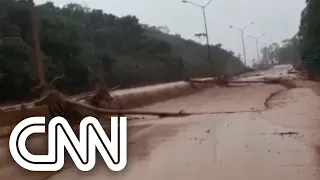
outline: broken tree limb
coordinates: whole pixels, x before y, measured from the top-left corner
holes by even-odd
[[[229,83],[236,84],[243,84],[256,83],[273,84],[278,84],[283,86],[288,89],[295,88],[297,87],[296,83],[293,81],[289,79],[284,79],[278,78],[280,79],[267,79],[263,80],[247,81],[232,81]]]
[[[219,77],[208,79],[203,79],[205,80],[199,79],[191,79],[187,82],[194,83],[212,83],[217,85],[221,87],[229,87],[229,83],[228,79],[230,79],[230,77],[226,77],[228,76],[224,77]]]
[[[258,83],[278,83],[281,81],[273,81],[259,80],[251,80],[247,81],[229,81],[229,83],[238,84],[248,84],[253,83],[251,84]]]
[[[119,88],[120,88],[120,85],[118,85],[110,89],[110,93],[112,91],[114,91]]]
[[[193,83],[214,83],[220,86],[226,86],[228,85],[228,81],[229,77],[215,77],[217,78],[203,79],[189,79],[188,82]]]
[[[64,73],[63,75],[55,77],[49,84],[53,84],[58,80],[62,79],[64,77]]]
[[[246,84],[255,83],[264,83],[269,84],[267,83],[273,84],[273,83],[277,84],[283,81],[284,80],[279,78],[275,79],[266,79],[268,78],[261,80],[242,80],[230,81],[227,82],[235,84],[239,83],[242,84],[244,83]]]
[[[46,101],[47,104],[49,109],[51,110],[51,114],[54,116],[58,115],[66,117],[71,117],[72,121],[81,118],[81,119],[87,116],[104,117],[102,116],[111,115],[143,115],[163,117],[181,117],[193,115],[192,113],[178,112],[163,112],[143,111],[121,110],[113,110],[94,107],[89,105],[76,102],[69,99],[65,98],[56,92],[51,92],[53,93],[48,94]],[[71,114],[67,114],[67,111],[70,111]]]
[[[101,101],[104,100],[108,102],[112,101],[112,98],[108,90],[104,88],[100,88],[92,97],[89,101],[90,105],[94,106],[95,107],[100,107]]]
[[[293,70],[288,70],[288,72],[286,73],[291,74],[298,74],[300,72]]]
[[[90,111],[94,112],[95,114],[99,114],[118,115],[124,115],[122,114],[131,115],[147,115],[151,116],[168,117],[181,117],[193,115],[194,114],[182,112],[164,112],[146,111],[141,111],[123,110],[112,110],[108,109],[98,108],[88,105],[79,103],[69,100],[66,99],[65,101],[66,103],[74,106],[79,108],[83,108]]]
[[[102,101],[106,101],[107,103],[111,103],[113,99],[113,98],[110,93],[110,92],[115,90],[116,89],[120,87],[119,85],[115,87],[114,87],[111,89],[109,89],[105,87],[100,87],[96,92],[90,99],[89,102],[91,103],[89,104],[95,107],[101,107],[101,105]]]
[[[204,79],[206,80],[198,79],[188,79],[187,81],[191,83],[213,83],[217,81],[217,79]]]
[[[215,83],[223,85],[225,85],[229,83],[235,83],[233,84],[242,83],[278,83],[284,79],[278,78],[267,78],[256,80],[230,80],[230,77],[217,77],[219,78],[205,79],[189,79],[188,82],[197,83]]]
[[[64,103],[71,105],[80,109],[85,109],[86,111],[90,111],[95,114],[96,114],[100,117],[104,117],[107,115],[140,115],[153,116],[157,116],[161,118],[168,117],[183,117],[195,115],[214,114],[228,114],[239,113],[256,112],[260,112],[261,110],[240,111],[232,111],[212,112],[186,112],[182,111],[176,112],[167,112],[147,111],[143,111],[123,110],[114,110],[98,108],[89,105],[83,104],[66,99]]]

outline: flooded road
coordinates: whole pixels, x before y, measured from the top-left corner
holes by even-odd
[[[240,87],[224,88],[214,87],[192,95],[155,104],[139,109],[166,111],[193,111],[207,113],[202,115],[179,118],[163,118],[147,117],[129,122],[129,157],[127,166],[123,172],[111,172],[101,159],[91,172],[80,172],[70,162],[62,171],[55,173],[33,173],[22,170],[8,157],[6,144],[7,140],[0,142],[1,147],[0,156],[2,160],[0,164],[0,179],[7,179],[22,180],[31,179],[39,180],[43,179],[58,180],[76,179],[91,180],[106,180],[110,179],[125,180],[142,179],[140,180],[161,179],[174,180],[178,179],[185,180],[206,179],[231,180],[235,179],[242,180],[282,180],[286,179],[295,180],[320,180],[319,161],[320,157],[317,148],[320,137],[320,97],[309,87],[317,84],[308,82],[308,87],[304,87],[303,82],[299,88],[287,89],[280,85],[259,85]],[[261,72],[262,76],[283,76],[290,67],[286,66],[279,66],[269,71]],[[33,147],[36,149],[45,148],[39,143]],[[216,114],[212,112],[228,112]]]

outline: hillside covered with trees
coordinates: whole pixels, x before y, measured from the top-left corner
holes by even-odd
[[[208,51],[207,47],[193,41],[184,39],[178,34],[172,35],[168,34],[167,31],[163,32],[163,27],[147,27],[146,30],[146,34],[150,37],[154,37],[160,40],[162,40],[170,44],[172,48],[172,52],[177,55],[183,58],[186,72],[189,76],[206,76],[210,75],[210,72],[208,60]],[[226,50],[222,48],[222,44],[215,45],[211,45],[211,51],[213,63],[213,68],[215,75],[222,75],[229,74],[233,72],[237,73],[243,71],[244,66],[242,61],[240,61],[240,58],[235,56],[234,52]]]
[[[187,76],[209,76],[209,70],[206,47],[193,41],[183,39],[178,35],[171,35],[158,28],[140,24],[138,18],[134,16],[117,17],[111,14],[104,13],[102,10],[90,9],[77,4],[69,4],[59,8],[50,2],[36,6],[36,17],[40,41],[42,58],[44,63],[46,80],[50,82],[56,77],[63,77],[54,83],[54,87],[67,94],[73,94],[93,89],[97,82],[102,79],[110,86],[119,85],[123,88],[140,85],[180,80]],[[29,99],[34,97],[33,88],[37,85],[35,81],[34,67],[32,63],[33,53],[33,47],[31,32],[30,10],[32,6],[27,0],[0,0],[0,101],[23,99]],[[243,65],[239,58],[235,57],[233,53],[224,49],[219,45],[211,45],[213,64],[216,76],[231,73],[230,68],[237,72],[243,71]]]

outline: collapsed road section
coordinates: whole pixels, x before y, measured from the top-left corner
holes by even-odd
[[[123,172],[117,173],[109,171],[103,162],[98,160],[95,168],[88,174],[84,174],[76,169],[72,163],[67,163],[63,169],[56,173],[46,173],[28,172],[20,169],[8,156],[7,139],[2,138],[0,155],[1,163],[0,177],[19,179],[47,179],[56,180],[76,178],[83,179],[117,179],[121,180],[134,179],[178,179],[193,180],[197,178],[208,179],[238,179],[242,180],[253,179],[292,179],[298,180],[305,179],[319,179],[319,173],[318,162],[319,158],[317,141],[319,134],[319,118],[320,99],[313,89],[319,84],[294,78],[285,75],[289,67],[284,69],[275,67],[272,71],[258,72],[265,75],[261,77],[257,76],[241,77],[242,86],[233,86],[225,87],[213,86],[191,94],[128,110],[116,111],[124,114],[132,112],[169,112],[181,114],[188,113],[199,113],[175,117],[169,116],[161,117],[150,114],[131,114],[135,119],[129,122],[128,135],[129,144],[128,164]],[[28,145],[33,153],[45,153],[44,137],[31,138]],[[276,77],[282,76],[286,79],[292,79],[296,87],[275,83],[249,83],[243,81],[259,81]],[[107,130],[109,126],[106,120],[104,124]],[[209,112],[221,112],[215,114]],[[17,171],[21,173],[11,174]]]

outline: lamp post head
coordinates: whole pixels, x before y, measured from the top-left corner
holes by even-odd
[[[187,1],[185,0],[180,1],[183,3],[187,3]]]
[[[232,24],[231,26],[230,24],[229,28],[233,28]]]
[[[256,23],[255,22],[251,22],[252,25]]]

